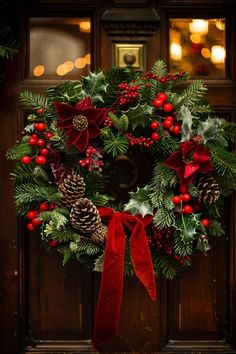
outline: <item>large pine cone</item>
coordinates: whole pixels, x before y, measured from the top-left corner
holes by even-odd
[[[215,179],[211,176],[205,176],[201,177],[198,185],[199,195],[199,200],[207,204],[209,204],[213,203],[217,201],[220,195],[220,188],[218,184]]]
[[[101,226],[101,220],[97,209],[95,206],[89,199],[85,198],[81,198],[74,203],[71,210],[70,217],[72,226],[80,232],[85,233],[91,233],[96,230]]]
[[[107,238],[107,234],[108,228],[106,225],[102,224],[92,233],[91,238],[95,243],[104,244]]]
[[[59,185],[59,191],[63,194],[63,198],[60,200],[60,204],[65,207],[71,209],[73,204],[79,199],[83,197],[85,192],[85,185],[83,177],[80,176],[75,174],[72,175],[68,174]]]

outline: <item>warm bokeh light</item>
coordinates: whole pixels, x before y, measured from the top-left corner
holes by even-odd
[[[217,29],[224,31],[225,29],[225,20],[224,19],[220,19],[215,21],[217,22],[215,24]]]
[[[219,64],[224,63],[225,58],[226,54],[224,47],[223,47],[219,45],[215,45],[217,46],[212,46],[211,51],[211,61],[215,64]]]
[[[66,75],[68,71],[67,68],[68,67],[64,64],[62,64],[58,66],[56,70],[57,75],[62,76]]]
[[[81,32],[90,33],[91,29],[91,22],[89,21],[83,21],[79,22],[79,27]]]
[[[170,55],[173,60],[181,60],[182,58],[182,48],[180,44],[173,42],[172,44],[171,42],[170,49]]]
[[[34,67],[33,71],[33,75],[38,77],[43,75],[45,71],[45,67],[42,65],[38,65]]]
[[[199,19],[193,19],[191,23],[189,25],[189,29],[191,33],[202,34],[207,34],[208,30],[208,22],[207,20]]]
[[[85,55],[84,58],[87,65],[90,65],[91,63],[91,54],[89,53]]]
[[[211,51],[207,48],[202,48],[201,53],[203,57],[209,59],[211,56]]]
[[[73,70],[74,68],[74,63],[71,61],[67,61],[63,64],[66,66],[67,70],[67,72],[69,72]]]
[[[198,34],[194,33],[190,35],[190,39],[193,43],[197,44],[201,43],[201,36]]]
[[[86,62],[85,58],[79,58],[75,60],[74,64],[76,68],[81,69],[85,67],[86,66]]]

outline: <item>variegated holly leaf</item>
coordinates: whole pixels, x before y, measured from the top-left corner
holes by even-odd
[[[199,218],[196,214],[194,216],[193,214],[189,215],[184,215],[182,213],[180,217],[176,219],[176,223],[175,225],[176,229],[180,231],[180,235],[182,239],[182,241],[186,244],[192,243],[193,240],[196,233],[197,233],[196,229],[200,223]]]
[[[124,210],[129,212],[134,215],[139,214],[143,217],[146,215],[153,215],[153,210],[149,196],[149,191],[147,186],[143,187],[145,188],[140,188],[138,187],[136,192],[130,192],[130,199],[128,203],[124,205]]]
[[[152,107],[147,105],[148,104],[140,105],[141,104],[137,105],[137,106],[129,108],[129,110],[125,112],[125,113],[128,118],[130,126],[134,129],[139,126],[140,126],[144,127],[150,123],[149,119],[148,119],[152,113]]]
[[[216,117],[217,118],[211,118],[209,117],[206,121],[202,122],[199,122],[199,125],[197,131],[197,135],[201,136],[203,140],[204,144],[205,144],[209,141],[214,141],[214,143],[217,142],[224,146],[227,146],[227,142],[225,138],[223,137],[222,132],[223,131],[222,127],[222,123],[220,119]]]
[[[105,81],[105,77],[102,71],[98,73],[94,73],[90,72],[90,73],[87,77],[83,77],[83,87],[82,94],[85,99],[89,95],[93,104],[100,102],[104,102],[103,97],[103,95],[106,91],[108,85]]]
[[[118,130],[119,131],[126,131],[128,129],[129,121],[127,115],[123,114],[119,118],[114,114],[112,112],[108,113],[112,121],[114,128]]]
[[[192,129],[192,117],[191,113],[187,107],[183,105],[184,106],[181,106],[179,113],[179,118],[182,119],[181,136],[181,142],[188,141],[189,141],[193,132]]]

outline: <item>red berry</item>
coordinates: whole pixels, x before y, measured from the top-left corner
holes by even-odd
[[[43,131],[46,129],[46,123],[42,122],[36,122],[34,125],[35,130],[42,132]]]
[[[207,218],[201,220],[202,225],[205,225],[203,226],[208,227],[210,221],[208,220],[210,219],[205,219]]]
[[[26,217],[27,215],[27,218],[31,220],[35,218],[36,218],[36,217],[38,214],[38,212],[34,210],[30,210],[32,211],[27,212]]]
[[[163,110],[166,112],[171,112],[173,109],[173,105],[170,103],[165,103],[163,107]]]
[[[39,227],[42,223],[42,219],[37,218],[33,218],[35,219],[32,219],[32,224],[37,227],[38,225]]]
[[[35,160],[36,164],[38,165],[42,165],[46,164],[47,160],[44,156],[40,155],[38,155]]]
[[[26,226],[29,231],[33,231],[35,228],[35,226],[31,223],[27,223],[27,226]]]
[[[39,122],[35,122],[34,124],[34,128],[37,129]]]
[[[54,240],[50,241],[49,240],[48,245],[51,247],[56,247],[58,245],[58,241]]]
[[[24,129],[23,131],[22,129],[21,134],[22,137],[26,135],[26,131]]]
[[[42,108],[40,108],[35,112],[40,115],[44,113],[44,109]]]
[[[41,147],[45,145],[45,140],[41,138],[37,140],[37,144],[40,148]]]
[[[161,108],[162,107],[164,103],[163,100],[157,99],[158,98],[154,99],[153,104],[153,106],[157,108]]]
[[[39,206],[39,210],[42,211],[47,211],[48,209],[48,203],[46,202],[42,202]]]
[[[166,120],[171,121],[172,125],[173,124],[174,118],[172,116],[168,116],[167,115]]]
[[[191,198],[191,197],[188,193],[184,193],[182,196],[182,200],[186,202],[190,200]]]
[[[152,140],[156,141],[160,140],[160,137],[158,133],[157,132],[153,132],[151,136]]]
[[[180,193],[187,193],[187,187],[185,186],[180,186],[179,189]]]
[[[38,135],[35,133],[34,132],[31,136],[31,138],[33,138],[37,140],[38,139]]]
[[[47,148],[43,148],[40,150],[40,154],[44,156],[47,156],[49,154],[49,150]]]
[[[156,121],[152,121],[154,122],[151,122],[150,127],[152,130],[156,130],[158,128],[159,124],[160,123]]]
[[[159,94],[158,93],[157,98],[163,101],[164,102],[166,102],[167,98],[166,92],[165,94],[164,92]]]
[[[181,196],[175,196],[172,198],[172,202],[175,204],[177,204],[181,202]]]
[[[172,126],[172,122],[170,120],[166,119],[163,121],[163,126],[168,129]]]
[[[31,157],[27,155],[26,155],[21,158],[21,162],[24,164],[29,164],[31,161]]]
[[[53,135],[53,133],[49,132],[48,131],[45,135],[45,138],[49,140]]]
[[[28,141],[29,145],[33,146],[36,145],[37,141],[35,138],[31,137],[28,139]]]
[[[187,204],[187,205],[184,206],[182,210],[183,213],[186,214],[190,214],[194,211],[193,210],[192,206]]]
[[[162,83],[166,83],[167,82],[167,78],[164,77],[160,79],[161,84]]]
[[[48,209],[51,211],[55,209],[55,203],[50,203]]]
[[[181,129],[180,125],[175,125],[172,129],[172,133],[176,135],[180,134],[181,130]]]

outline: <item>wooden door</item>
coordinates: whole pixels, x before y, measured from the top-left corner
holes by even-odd
[[[60,255],[43,249],[38,235],[27,235],[21,221],[16,216],[12,194],[12,185],[8,176],[14,165],[4,158],[6,149],[15,143],[24,125],[25,114],[24,107],[19,107],[18,94],[23,89],[39,92],[56,81],[50,80],[32,80],[29,76],[29,18],[56,18],[87,17],[93,22],[91,42],[93,63],[92,69],[100,68],[107,69],[114,63],[114,47],[118,44],[142,44],[146,60],[145,64],[148,69],[158,57],[169,62],[169,18],[225,18],[227,26],[226,35],[226,76],[222,78],[206,78],[208,89],[208,98],[219,114],[235,119],[236,101],[235,14],[233,10],[233,0],[221,1],[206,0],[203,4],[201,0],[129,1],[72,1],[37,0],[24,4],[11,2],[13,6],[10,11],[11,23],[20,42],[19,54],[12,62],[8,61],[0,68],[5,75],[1,83],[1,163],[1,249],[1,286],[0,290],[1,302],[1,335],[0,352],[5,353],[75,353],[92,352],[91,340],[95,310],[100,279],[100,275],[88,271],[73,261],[63,268]],[[235,353],[236,323],[236,285],[235,198],[232,198],[225,206],[225,216],[226,236],[212,241],[212,249],[208,257],[194,260],[192,268],[187,270],[172,281],[167,281],[161,278],[157,280],[158,298],[155,303],[151,302],[139,282],[134,278],[125,280],[119,335],[102,346],[101,352],[187,352],[204,353],[208,352]]]

